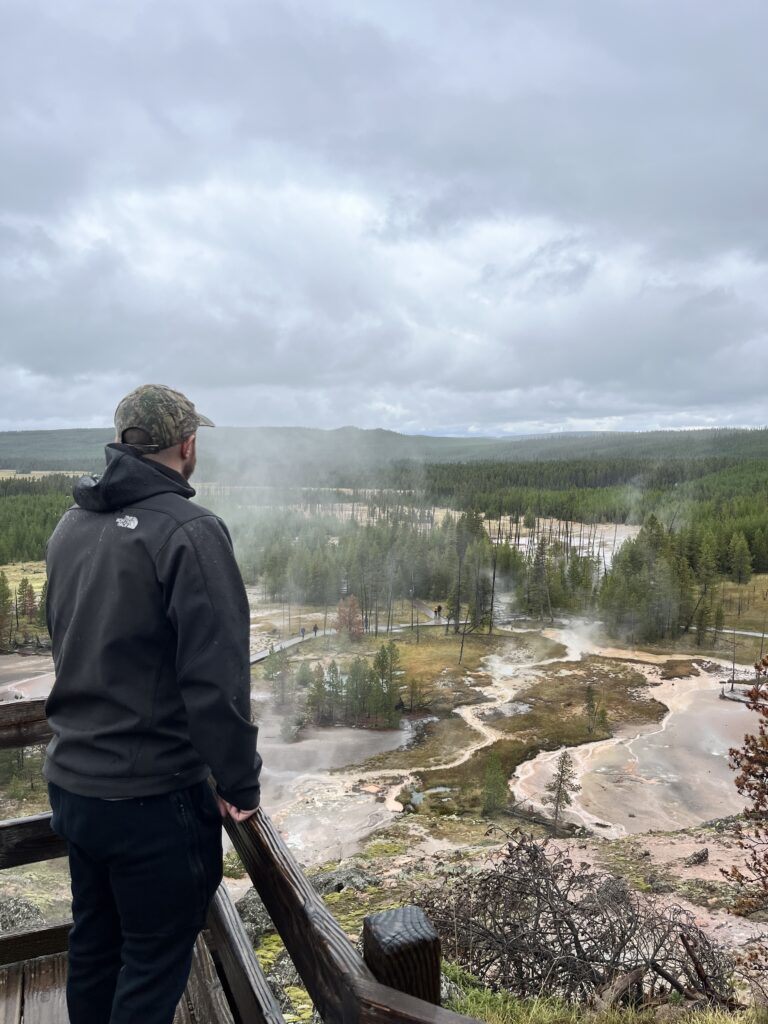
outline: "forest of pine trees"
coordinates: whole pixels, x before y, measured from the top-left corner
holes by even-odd
[[[294,671],[284,650],[275,652],[264,662],[264,674],[270,685],[274,704],[283,714],[287,723],[283,738],[295,738],[298,727],[304,724],[319,726],[343,725],[353,727],[396,728],[402,711],[419,709],[404,702],[410,691],[400,667],[400,655],[396,644],[391,640],[380,646],[371,661],[359,655],[343,668],[334,659],[325,668],[319,661],[312,666],[303,661]]]
[[[12,588],[5,573],[0,569],[0,651],[10,651],[20,644],[28,643],[42,633],[47,635],[46,622],[46,600],[47,584],[44,583],[38,594],[32,584],[26,577],[22,577],[17,587]]]
[[[248,487],[238,494],[238,505],[227,504],[226,487],[204,496],[230,523],[244,578],[260,587],[265,599],[336,609],[339,600],[354,598],[359,629],[375,635],[388,632],[395,623],[395,603],[423,601],[443,605],[446,628],[464,632],[491,628],[495,593],[513,591],[518,611],[546,620],[559,611],[600,614],[613,633],[639,640],[661,639],[695,630],[697,637],[716,636],[724,623],[719,583],[726,578],[745,585],[754,572],[768,572],[768,465],[764,459],[738,456],[726,431],[719,450],[690,459],[614,453],[564,460],[386,464],[369,468],[367,477],[381,489],[343,495],[330,491],[297,491],[296,505],[270,508],[268,491],[250,498]],[[51,476],[40,479],[0,478],[0,564],[43,558],[45,543],[62,512],[71,504],[71,478]],[[611,566],[598,561],[596,549],[574,540],[596,522],[643,523],[640,534],[617,552]],[[541,527],[544,516],[557,516],[563,525],[554,535]],[[359,520],[340,518],[341,499],[360,512]],[[496,520],[503,514],[507,527],[490,536],[485,517]],[[9,635],[8,614],[0,608],[0,642]],[[758,431],[744,442],[765,443]],[[13,619],[17,620],[16,595],[12,595]],[[454,508],[446,517],[438,505]],[[534,535],[522,536],[523,525]]]

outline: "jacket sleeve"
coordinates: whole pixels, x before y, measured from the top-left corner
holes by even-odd
[[[239,809],[253,809],[259,805],[261,759],[256,750],[257,729],[250,721],[249,607],[229,535],[219,518],[206,514],[179,526],[157,556],[157,573],[162,586],[167,614],[177,636],[176,673],[187,715],[191,743],[213,772],[220,795]]]

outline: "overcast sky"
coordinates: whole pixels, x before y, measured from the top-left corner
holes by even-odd
[[[765,424],[768,351],[768,4],[761,0],[205,0],[0,0],[0,429],[107,425],[120,396],[150,380],[183,389],[209,417],[223,424],[387,427],[405,432],[498,434],[569,430]]]

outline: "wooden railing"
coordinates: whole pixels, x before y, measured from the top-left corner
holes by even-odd
[[[267,910],[315,1006],[327,1024],[471,1024],[472,1020],[440,1007],[440,947],[436,933],[422,911],[410,906],[369,916],[364,923],[364,958],[359,954],[301,870],[266,813],[261,808],[246,823],[225,822],[226,830]],[[216,958],[241,1024],[280,1024],[284,1020],[225,887],[221,885],[211,907],[208,924]],[[29,817],[0,822],[0,869],[66,856],[66,843],[50,829],[50,812]],[[0,705],[0,747],[19,747],[41,742],[50,736],[44,716],[44,700],[24,700]],[[71,923],[39,930],[0,935],[0,965],[64,951]]]

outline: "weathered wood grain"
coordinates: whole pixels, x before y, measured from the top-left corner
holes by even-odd
[[[18,1024],[21,1020],[23,984],[23,965],[15,963],[0,970],[0,1024]]]
[[[72,927],[72,921],[62,925],[56,925],[33,931],[18,931],[0,934],[0,966],[65,952],[68,948],[69,933]]]
[[[56,956],[45,957],[28,961],[24,966],[24,1022],[28,1021],[32,1024],[61,1024],[68,1020],[66,1001],[66,955],[60,954]]]
[[[45,716],[45,699],[25,699],[0,703],[0,749],[25,746],[46,741],[52,734]]]
[[[216,893],[209,912],[208,926],[218,959],[240,1019],[248,1024],[284,1024],[284,1019],[278,1003],[257,960],[240,918],[225,886],[222,884]]]
[[[193,952],[192,965],[186,991],[196,1021],[210,1021],[216,1024],[234,1024],[234,1020],[210,953],[202,936],[198,936]]]
[[[436,1005],[440,1005],[440,971],[441,953],[439,936],[422,909],[414,906],[405,906],[366,916],[363,926],[363,950],[364,960],[377,980],[388,986]]]
[[[269,818],[260,808],[251,818],[239,825],[225,818],[225,827],[252,881],[267,909],[315,1005],[326,1024],[346,1024],[355,1013],[355,1000],[351,985],[355,978],[374,979],[343,931],[297,865]]]
[[[356,981],[355,986],[355,994],[357,1002],[357,1014],[356,1021],[360,1024],[478,1024],[477,1020],[453,1012],[400,992],[376,982]]]
[[[67,843],[53,832],[50,827],[51,812],[23,818],[9,819],[0,822],[0,869],[67,856]]]
[[[196,1024],[188,1003],[186,992],[185,992],[176,1008],[173,1019],[173,1024]],[[216,1024],[212,1021],[206,1021],[206,1024]]]

